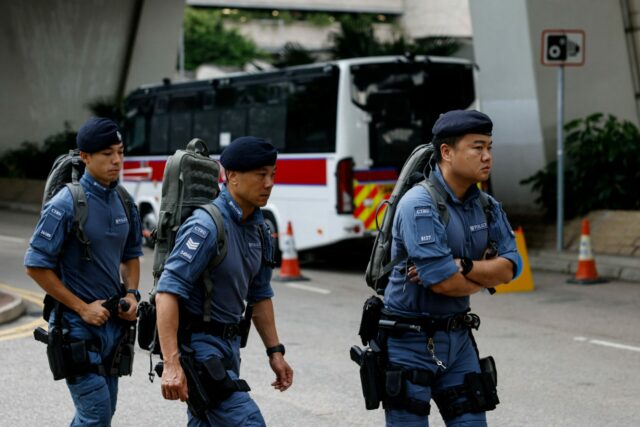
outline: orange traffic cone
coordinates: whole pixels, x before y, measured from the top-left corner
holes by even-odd
[[[282,250],[282,261],[279,276],[273,279],[277,281],[301,281],[310,280],[306,277],[302,276],[300,269],[297,253],[295,246],[291,221],[289,221],[285,235],[281,236],[282,240],[281,244]]]
[[[579,252],[578,265],[575,278],[567,280],[568,283],[585,284],[595,284],[608,282],[606,280],[598,277],[594,257],[591,249],[590,234],[590,228],[588,219],[583,219],[582,224]]]

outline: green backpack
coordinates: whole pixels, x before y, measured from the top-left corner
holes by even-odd
[[[428,191],[437,208],[441,220],[445,227],[448,225],[450,217],[446,203],[447,193],[431,172],[435,161],[433,156],[434,146],[430,143],[416,147],[405,162],[389,199],[382,202],[378,210],[386,203],[386,208],[381,225],[377,224],[378,233],[375,239],[371,255],[365,273],[366,284],[379,295],[383,295],[387,286],[391,272],[394,266],[404,260],[400,258],[391,259],[393,221],[399,201],[409,189],[416,185],[421,185]],[[484,192],[480,192],[479,202],[488,219],[487,224],[491,220],[490,205],[490,200]]]
[[[159,344],[156,331],[155,304],[155,293],[157,284],[164,269],[166,260],[175,246],[175,241],[179,228],[192,214],[196,208],[202,208],[212,217],[218,231],[217,242],[218,250],[216,256],[212,257],[203,275],[205,286],[205,321],[208,321],[210,300],[207,296],[211,294],[213,286],[208,272],[222,262],[227,253],[227,244],[222,214],[216,206],[210,203],[219,195],[219,183],[220,167],[214,159],[210,158],[208,149],[204,141],[194,138],[189,142],[184,150],[178,150],[167,160],[164,172],[158,225],[153,235],[155,241],[154,250],[153,276],[154,280],[149,302],[142,302],[139,306],[140,313],[138,343],[141,348],[159,354]]]

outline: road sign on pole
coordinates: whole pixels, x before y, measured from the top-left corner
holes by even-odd
[[[585,32],[581,30],[544,30],[542,34],[542,42],[541,59],[542,65],[549,66],[580,66],[584,64],[585,60]]]
[[[585,61],[585,32],[581,30],[543,30],[542,35],[541,64],[547,66],[554,66],[558,67],[557,80],[557,252],[563,251],[564,190],[564,137],[563,133],[564,113],[564,66],[582,66]]]

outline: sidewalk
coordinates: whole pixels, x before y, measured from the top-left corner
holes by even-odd
[[[0,290],[0,324],[8,323],[18,318],[25,312],[26,308],[22,298],[15,294]]]
[[[601,255],[595,254],[594,256],[597,270],[600,277],[615,280],[620,280],[638,283],[640,286],[640,258],[631,256],[607,255]],[[549,249],[529,249],[528,254],[531,269],[534,271],[544,271],[562,273],[567,274],[567,276],[574,276],[576,272],[578,263],[578,256],[577,252],[571,252],[567,251],[559,252]]]

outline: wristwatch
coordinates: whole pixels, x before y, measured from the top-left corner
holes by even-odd
[[[282,353],[283,357],[285,353],[285,347],[283,344],[279,344],[277,345],[272,347],[268,347],[266,350],[267,355],[270,356],[275,353]]]
[[[467,257],[460,258],[460,262],[462,269],[461,273],[464,277],[465,276],[472,270],[473,266],[473,260]]]
[[[140,292],[136,289],[128,289],[127,291],[128,295],[129,293],[134,295],[136,300],[136,302],[140,302],[141,298]]]

